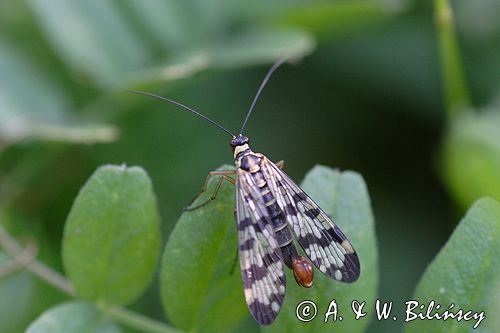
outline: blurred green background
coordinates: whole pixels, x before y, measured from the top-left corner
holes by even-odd
[[[151,177],[157,194],[165,241],[184,207],[200,189],[207,172],[232,161],[228,136],[192,115],[152,99],[127,93],[127,89],[147,90],[180,101],[204,113],[234,132],[238,131],[255,92],[270,64],[285,54],[296,60],[280,68],[264,91],[246,130],[255,151],[263,152],[272,160],[286,160],[285,171],[298,181],[316,163],[360,172],[368,184],[377,224],[380,270],[380,300],[395,302],[396,308],[411,297],[418,279],[472,201],[486,194],[500,199],[500,99],[499,94],[500,60],[500,2],[493,0],[452,2],[460,48],[440,54],[432,1],[389,0],[385,1],[242,1],[218,0],[162,1],[40,0],[18,1],[0,0],[0,222],[21,239],[35,236],[40,248],[40,259],[61,271],[60,246],[64,221],[79,188],[98,166],[107,163],[143,166]],[[0,278],[0,325],[5,333],[21,331],[43,310],[65,297],[25,272]],[[164,319],[156,284],[133,307],[152,317]],[[398,332],[403,322],[372,322],[368,332]],[[445,93],[441,59],[452,64],[448,73],[459,97]],[[17,294],[17,302],[3,302]],[[254,324],[250,321],[244,325],[250,332]],[[463,83],[459,58],[463,59]]]

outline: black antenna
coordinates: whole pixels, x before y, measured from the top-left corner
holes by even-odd
[[[254,107],[258,99],[261,92],[276,69],[288,60],[287,58],[283,58],[285,59],[281,59],[274,63],[272,67],[270,68],[262,82],[253,100],[249,110],[245,119],[243,125],[241,129],[240,134],[242,134],[247,122]]]
[[[128,90],[128,92],[136,94],[143,95],[157,99],[161,101],[170,103],[176,105],[185,109],[204,119],[210,123],[216,126],[233,137],[235,137],[235,135],[233,134],[228,130],[219,124],[212,120],[206,116],[196,111],[191,108],[173,100],[154,94],[146,92],[133,90]]]

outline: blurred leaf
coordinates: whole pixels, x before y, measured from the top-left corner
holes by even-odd
[[[238,30],[237,32],[218,36],[217,32],[226,28],[225,15],[220,11],[214,11],[214,2],[208,7],[202,0],[193,4],[181,4],[173,2],[153,3],[155,7],[148,6],[147,10],[141,2],[131,0],[125,5],[132,8],[138,24],[144,29],[146,39],[150,38],[165,44],[161,48],[170,50],[168,60],[152,64],[151,54],[156,46],[148,47],[138,34],[127,26],[122,6],[108,2],[95,1],[79,2],[54,1],[49,4],[38,0],[31,0],[30,2],[47,36],[57,51],[71,67],[89,75],[100,85],[107,87],[127,84],[134,81],[142,81],[158,79],[177,79],[184,76],[179,74],[179,64],[183,66],[181,73],[190,73],[203,68],[199,63],[218,66],[232,66],[275,61],[282,56],[301,57],[311,52],[314,45],[313,38],[304,31],[290,28],[257,29],[250,26]],[[179,17],[193,18],[189,21],[190,28],[181,29],[179,25]],[[193,63],[193,68],[185,68],[192,62],[185,59],[199,59]],[[217,7],[223,9],[224,1],[219,1]],[[160,13],[169,13],[159,19]]]
[[[477,311],[483,311],[492,318],[500,311],[499,303],[497,302],[500,289],[500,204],[492,199],[486,198],[477,201],[469,210],[445,245],[427,269],[418,285],[413,299],[422,304],[428,304],[432,300],[441,305],[441,311],[447,309],[452,302],[455,306],[451,311],[455,312],[459,309]],[[409,333],[416,332],[470,332],[477,331],[472,328],[476,320],[458,322],[449,318],[449,320],[416,320],[407,324],[405,332]],[[479,327],[481,332],[496,332],[499,327],[491,326],[487,318]]]
[[[181,50],[171,55],[170,60],[163,65],[135,72],[126,78],[123,85],[134,85],[162,80],[175,80],[192,76],[197,72],[210,68],[229,68],[248,65],[268,63],[273,62],[282,57],[287,57],[293,60],[302,58],[311,53],[316,45],[313,36],[299,29],[286,28],[261,29],[248,29],[219,41],[214,41],[210,43],[203,43],[185,50]]]
[[[234,186],[225,183],[219,191],[216,199],[205,206],[193,211],[185,212],[180,218],[171,234],[163,255],[160,280],[162,299],[167,314],[170,321],[183,330],[191,332],[224,332],[228,331],[249,314],[243,298],[242,284],[237,262],[237,239],[236,226],[233,210],[235,206],[234,199]],[[194,205],[200,204],[211,198],[218,177],[212,177],[206,192],[195,201]],[[219,169],[229,169],[229,166],[224,166]]]
[[[99,142],[110,142],[115,141],[118,135],[117,129],[111,126],[92,124],[85,125],[81,122],[56,120],[49,123],[45,121],[36,119],[40,117],[29,117],[17,116],[10,119],[0,127],[0,139],[13,143],[29,138],[34,138],[39,140],[56,141],[72,143],[78,143],[91,144]]]
[[[103,3],[96,0],[70,3],[58,0],[48,5],[39,0],[29,1],[45,33],[60,56],[73,68],[87,75],[99,85],[105,87],[120,87],[160,80],[172,80],[186,77],[197,71],[213,66],[218,67],[238,66],[272,62],[281,57],[300,58],[310,53],[315,45],[314,38],[303,27],[314,30],[318,24],[323,28],[333,26],[348,27],[386,16],[381,3],[376,1],[336,2],[332,4],[321,2],[307,5],[285,2],[278,4],[261,3],[260,10],[254,5],[224,0],[179,2],[173,1],[147,1],[128,0],[124,2]]]
[[[434,0],[435,12],[435,20],[437,27],[438,39],[440,55],[444,97],[445,105],[449,115],[449,122],[453,117],[461,115],[471,105],[468,85],[464,74],[464,70],[460,51],[454,25],[454,14],[449,0]]]
[[[241,321],[240,322],[240,323],[231,330],[230,333],[253,333],[258,332],[260,331],[259,324],[255,321],[253,317],[249,316],[246,317],[246,318]]]
[[[500,201],[500,153],[500,111],[496,110],[485,110],[479,113],[466,113],[457,118],[451,124],[442,148],[442,163],[441,174],[452,194],[461,206],[465,208],[477,199],[483,196],[490,196]]]
[[[32,308],[35,284],[31,275],[26,272],[20,272],[7,276],[0,276],[0,332],[7,333],[15,333],[20,331],[25,328],[26,322],[30,317],[30,313]],[[0,251],[0,267],[7,262],[7,258],[5,254]]]
[[[69,109],[70,103],[60,91],[50,77],[48,77],[39,69],[32,64],[27,56],[17,50],[16,47],[6,40],[0,38],[0,111],[0,125],[4,125],[8,120],[20,114],[35,116],[48,120],[56,119]]]
[[[377,291],[378,283],[378,261],[373,214],[367,189],[363,179],[359,174],[351,171],[340,172],[324,166],[315,166],[306,176],[301,187],[328,213],[348,237],[359,255],[361,266],[361,275],[358,281],[352,284],[345,284],[334,281],[320,273],[316,271],[314,285],[311,289],[300,288],[296,285],[292,274],[287,269],[287,292],[283,306],[275,324],[263,329],[264,332],[333,332],[363,332],[369,323],[368,317],[361,320],[355,320],[351,310],[351,302],[356,299],[360,302],[366,301],[365,309],[368,314],[373,313],[372,309]],[[314,320],[304,323],[299,321],[296,316],[296,306],[304,300],[311,300],[316,303],[318,311],[317,316]],[[324,322],[324,316],[330,303],[334,298],[337,302],[340,316],[344,319],[333,324],[331,316],[328,323]]]
[[[219,193],[217,199],[206,206],[183,215],[171,235],[164,255],[162,269],[162,289],[163,301],[169,318],[178,326],[189,331],[224,331],[249,312],[244,304],[240,272],[230,275],[236,252],[237,237],[232,208],[234,204],[234,188],[226,186]],[[287,295],[277,322],[265,331],[288,332],[331,331],[331,327],[324,324],[319,317],[314,323],[301,324],[295,316],[295,307],[301,300],[310,299],[318,302],[319,309],[326,308],[333,298],[337,299],[342,309],[350,309],[350,300],[355,299],[365,300],[372,305],[377,285],[377,260],[373,221],[369,200],[364,182],[358,174],[351,172],[340,173],[325,167],[317,166],[307,175],[304,186],[323,208],[333,213],[337,221],[355,245],[362,262],[362,275],[359,281],[351,285],[339,284],[317,273],[314,288],[307,290],[296,287],[290,274]],[[351,318],[345,318],[343,322],[334,324],[345,327],[349,332],[362,332],[369,321],[355,321]],[[202,195],[196,202],[201,203],[208,199],[212,193],[215,180],[212,180],[206,195]],[[229,299],[224,305],[219,298],[223,295]],[[240,270],[237,264],[235,270]],[[208,308],[211,312],[209,318]]]
[[[402,1],[392,1],[392,6],[388,8],[388,4],[381,1],[375,1],[371,0],[363,1],[324,1],[302,2],[286,10],[279,20],[283,23],[290,24],[306,28],[310,31],[319,32],[327,31],[331,34],[332,30],[358,29],[367,24],[373,23],[388,17],[389,10],[396,11],[400,11],[403,7]]]
[[[68,102],[53,84],[50,79],[45,76],[35,67],[30,62],[27,58],[14,47],[4,39],[0,39],[0,146],[0,150],[4,144],[16,141],[26,136],[27,130],[19,131],[15,123],[22,119],[28,118],[42,120],[49,121],[60,118],[69,106]]]
[[[271,62],[283,57],[294,58],[301,58],[311,53],[315,46],[315,42],[313,36],[302,30],[296,29],[289,29],[279,28],[269,29],[253,29],[242,32],[220,43],[209,49],[208,53],[214,64],[221,67],[232,66],[239,66],[247,64],[257,64]]]
[[[32,64],[29,59],[19,52],[7,42],[0,38],[0,152],[4,145],[12,144],[27,138],[78,143],[110,142],[116,138],[116,130],[111,126],[98,125],[94,122],[84,120],[69,114],[71,107],[69,102],[52,80]]]
[[[151,279],[158,256],[160,231],[155,197],[150,179],[143,168],[107,165],[98,169],[89,179],[75,200],[65,226],[63,244],[63,260],[66,271],[78,294],[81,298],[116,304],[124,304],[132,301],[144,291]]]
[[[475,3],[465,0],[456,0],[454,1],[456,16],[457,26],[461,33],[469,42],[483,44],[494,41],[494,39],[500,37],[500,3],[496,0],[485,0],[474,2]]]
[[[225,0],[200,1],[152,0],[146,2],[141,0],[126,0],[127,6],[131,8],[132,12],[141,28],[155,45],[151,45],[170,54],[182,48],[188,48],[213,37],[217,32],[213,26],[225,25],[224,4]]]
[[[0,332],[5,333],[17,333],[25,330],[32,320],[38,316],[44,309],[65,299],[65,295],[40,279],[19,267],[19,271],[14,271],[7,275],[0,274]],[[0,228],[4,228],[3,232],[7,233],[7,238],[14,237],[24,240],[28,238],[32,248],[37,247],[37,259],[42,260],[52,266],[58,266],[55,262],[54,258],[59,258],[59,253],[56,253],[53,245],[46,239],[39,220],[31,221],[25,217],[16,215],[0,207]],[[14,259],[2,250],[2,244],[0,244],[0,272]],[[1,241],[6,242],[5,234]]]
[[[65,62],[76,71],[88,75],[99,86],[108,87],[119,81],[123,74],[133,69],[137,69],[149,62],[148,48],[144,47],[141,37],[132,29],[113,2],[96,0],[80,1],[72,1],[56,0],[48,2],[39,0],[30,0],[29,2],[41,26],[52,45]]]
[[[25,333],[118,333],[122,332],[120,328],[111,322],[92,305],[88,303],[80,302],[67,302],[52,308],[43,313],[38,319],[31,324]]]

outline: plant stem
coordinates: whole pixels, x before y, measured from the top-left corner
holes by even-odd
[[[26,269],[45,281],[49,283],[60,290],[71,296],[76,296],[76,293],[74,289],[65,277],[39,261],[36,260],[26,266]]]
[[[448,113],[449,122],[468,109],[471,105],[467,83],[465,79],[463,66],[454,25],[454,15],[449,0],[434,0],[435,16],[435,21],[438,31],[438,44],[440,55],[442,70],[442,75],[443,89],[445,97],[445,106]]]
[[[75,296],[75,291],[68,281],[60,274],[34,258],[32,260],[26,261],[23,247],[13,238],[8,233],[2,225],[0,225],[0,246],[5,249],[8,254],[12,257],[14,261],[24,266],[26,269],[53,286],[71,296]]]
[[[27,260],[26,252],[18,241],[13,238],[0,223],[0,247],[4,249],[13,259],[14,264],[24,265],[25,269],[29,271],[38,277],[60,290],[71,296],[76,296],[76,292],[67,279],[61,274],[34,258],[28,261]],[[116,306],[112,307],[98,304],[97,307],[111,318],[127,326],[143,332],[152,333],[182,333],[182,331],[178,330],[163,323],[152,319],[122,307]]]
[[[125,308],[116,306],[117,307],[112,307],[102,309],[108,316],[116,321],[121,323],[127,326],[144,332],[153,333],[183,333],[181,331],[157,321]]]

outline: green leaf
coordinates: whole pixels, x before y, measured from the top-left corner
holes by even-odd
[[[236,226],[233,210],[235,206],[235,193],[234,186],[226,183],[220,189],[216,199],[205,206],[183,213],[171,234],[163,255],[160,279],[162,299],[165,309],[170,321],[183,330],[191,332],[226,332],[249,314],[243,298],[242,284],[238,264],[234,266],[237,259],[237,239]],[[194,206],[209,200],[213,192],[218,177],[212,177],[206,192],[195,201]],[[229,166],[224,166],[220,169],[229,169]]]
[[[186,331],[221,332],[227,330],[244,316],[248,316],[249,312],[244,302],[239,266],[236,263],[235,272],[231,276],[232,266],[236,257],[237,237],[233,213],[235,195],[233,186],[223,186],[214,202],[191,212],[184,213],[172,233],[164,253],[161,276],[163,302],[167,313],[171,321]],[[316,273],[315,286],[311,289],[302,289],[297,286],[289,273],[287,293],[283,307],[276,323],[266,330],[280,332],[331,332],[331,325],[325,325],[320,318],[306,325],[299,322],[295,317],[295,307],[301,300],[311,299],[317,302],[320,309],[324,309],[334,297],[342,308],[350,311],[350,303],[352,299],[366,300],[369,304],[373,304],[377,285],[377,250],[375,244],[373,217],[365,184],[360,176],[353,172],[340,173],[325,167],[317,166],[308,174],[303,186],[327,212],[332,212],[335,219],[352,241],[360,255],[362,267],[362,275],[358,282],[351,285],[337,283]],[[335,323],[335,327],[343,327],[350,332],[361,332],[368,323],[367,319],[356,321],[346,315],[344,321]],[[216,180],[210,182],[209,190],[194,203],[199,204],[211,197]]]
[[[163,1],[126,0],[121,2],[126,4],[132,10],[134,15],[140,23],[143,30],[149,35],[151,40],[156,48],[161,49],[167,52],[172,52],[176,49],[188,46],[194,43],[197,36],[200,30],[207,34],[199,26],[201,15],[205,15],[207,11],[198,10],[193,2]],[[213,9],[214,2],[209,2]]]
[[[454,16],[452,7],[449,0],[434,0],[435,20],[437,27],[438,39],[441,64],[442,79],[444,98],[450,122],[455,117],[463,113],[471,105],[470,101],[468,85],[466,80],[457,38],[454,25]]]
[[[158,256],[160,233],[156,203],[151,181],[145,171],[139,167],[114,166],[108,165],[100,168],[91,176],[76,198],[65,226],[63,244],[63,260],[65,269],[79,296],[84,299],[104,301],[108,303],[123,304],[130,302],[142,293],[150,282]]]
[[[333,31],[357,28],[379,21],[388,17],[389,12],[380,1],[357,1],[335,1],[301,2],[285,11],[280,20],[285,23],[306,28],[310,31],[319,32],[327,31],[329,34]],[[393,9],[395,11],[400,9],[395,5]]]
[[[63,112],[70,107],[69,101],[59,90],[53,81],[31,62],[28,56],[22,53],[14,44],[7,40],[0,38],[0,71],[2,75],[0,78],[0,108],[2,111],[0,114],[0,124],[4,124],[13,117],[22,114],[53,120],[61,116]]]
[[[29,324],[45,309],[66,299],[63,294],[45,282],[15,263],[20,264],[11,255],[4,251],[0,245],[0,333],[16,333],[24,331]],[[36,239],[36,246],[37,250],[36,259],[56,268],[60,254],[53,249],[49,241],[45,239],[40,220],[13,212],[2,207],[0,211],[0,222],[2,245],[6,245],[13,241],[9,238],[20,240],[24,246],[31,249],[35,246],[34,239]]]
[[[291,59],[300,59],[311,53],[315,47],[315,41],[312,35],[302,30],[294,28],[249,28],[232,36],[205,44],[201,44],[187,49],[181,49],[173,53],[167,62],[158,67],[135,72],[127,78],[126,84],[134,85],[161,80],[176,80],[191,76],[195,73],[210,68],[230,68],[247,65],[271,63],[285,56]]]
[[[51,77],[35,66],[29,58],[6,40],[0,39],[0,93],[0,145],[0,151],[3,144],[12,144],[27,138],[78,143],[110,142],[117,137],[116,129],[110,126],[100,125],[92,121],[83,119],[69,113],[72,107],[67,99]]]
[[[91,304],[83,302],[67,302],[50,309],[45,312],[35,321],[27,329],[26,333],[118,333],[122,332],[120,328],[110,321]]]
[[[35,282],[30,274],[26,272],[20,272],[7,276],[0,276],[0,331],[5,333],[18,332],[25,325],[26,321],[29,317],[32,306],[35,286]],[[0,251],[0,267],[8,260],[3,260],[4,253]]]
[[[30,0],[29,2],[41,27],[45,32],[47,38],[58,53],[68,65],[77,71],[86,74],[98,84],[105,87],[113,85],[120,80],[123,74],[146,64],[151,56],[137,32],[131,28],[124,17],[113,2],[96,0],[82,1],[74,1],[54,0],[49,2],[37,0]]]
[[[480,312],[485,310],[486,318],[479,326],[478,330],[472,329],[477,320],[458,322],[452,319],[445,320],[415,320],[406,324],[406,333],[421,332],[493,332],[499,330],[494,317],[500,312],[500,305],[498,301],[500,292],[500,204],[492,199],[486,198],[478,201],[472,206],[460,223],[448,241],[427,269],[418,285],[413,299],[423,304],[428,304],[432,300],[441,305],[441,309],[432,311],[441,313],[449,307],[452,302],[455,306],[452,311],[460,309]],[[425,313],[426,309],[420,311]]]
[[[27,272],[19,271],[21,272],[12,272],[8,275],[0,274],[0,332],[11,333],[18,332],[25,328],[29,321],[32,310],[34,298],[36,293],[36,283],[32,275]],[[0,246],[0,270],[13,261],[13,258],[3,251]],[[0,208],[0,227],[4,228],[9,222],[7,216],[4,211]]]
[[[213,64],[218,67],[226,67],[239,66],[247,64],[256,64],[272,62],[282,57],[286,56],[290,58],[301,58],[311,53],[316,45],[313,36],[302,30],[289,28],[257,29],[254,28],[240,33],[219,43],[208,49],[208,57]]]
[[[357,173],[350,171],[340,172],[324,166],[315,166],[306,176],[302,184],[303,190],[310,195],[313,200],[328,213],[343,231],[352,243],[359,256],[361,265],[361,276],[357,282],[350,284],[345,284],[334,281],[315,270],[314,285],[311,289],[299,288],[296,284],[292,275],[287,269],[287,290],[284,303],[276,322],[262,331],[266,332],[340,332],[363,332],[370,321],[366,318],[355,320],[351,308],[351,302],[356,299],[360,302],[366,301],[365,311],[371,314],[378,286],[378,275],[377,252],[374,223],[374,219],[366,186],[361,176]],[[296,318],[296,305],[305,300],[315,301],[318,311],[316,318],[309,322],[303,323]],[[338,306],[338,311],[344,320],[333,323],[331,316],[328,323],[324,322],[324,316],[330,303],[334,298]]]
[[[451,124],[442,148],[442,157],[441,174],[452,194],[462,207],[467,207],[480,197],[489,196],[500,201],[500,153],[500,113],[497,109],[493,108],[479,113],[465,113],[456,118]]]

